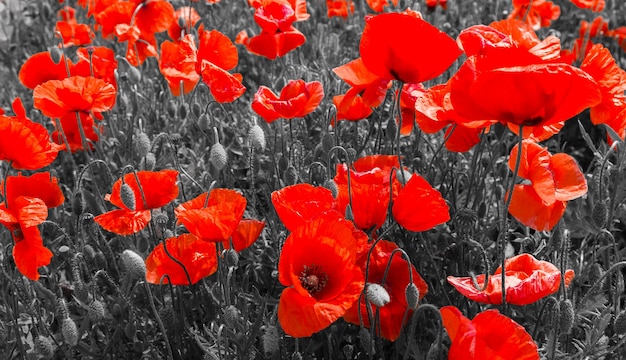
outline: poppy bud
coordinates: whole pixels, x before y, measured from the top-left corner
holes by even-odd
[[[294,166],[289,166],[284,173],[283,178],[284,180],[287,185],[293,185],[297,183],[298,181],[298,175],[297,171]]]
[[[447,355],[448,350],[446,346],[442,344],[440,340],[437,338],[433,344],[431,346],[426,356],[426,360],[432,360],[447,359],[448,357],[448,353]]]
[[[62,298],[57,301],[56,308],[56,312],[57,318],[62,320],[67,318],[69,317],[68,312],[67,305],[65,299]]]
[[[354,352],[354,346],[350,344],[345,344],[342,350],[344,355],[346,359],[352,359]]]
[[[49,51],[50,57],[54,63],[55,64],[59,64],[62,59],[63,54],[62,53],[58,46],[53,46],[49,48]]]
[[[413,283],[409,283],[411,284],[408,284],[405,290],[405,296],[407,304],[409,308],[414,310],[417,309],[420,296],[419,290],[415,284]]]
[[[104,306],[102,302],[98,300],[95,300],[89,305],[88,310],[88,317],[90,320],[92,324],[94,324],[98,323],[104,319],[105,317],[105,310]]]
[[[361,327],[359,333],[358,338],[359,336],[359,342],[361,346],[365,351],[366,354],[373,354],[374,352],[374,344],[370,333],[369,330],[364,327]]]
[[[241,313],[238,308],[233,305],[230,305],[223,309],[223,316],[222,318],[225,324],[231,327],[235,327],[238,323],[241,317]]]
[[[299,352],[297,351],[293,353],[291,359],[294,360],[302,360],[303,358],[302,354]]]
[[[345,219],[352,221],[354,221],[354,215],[350,204],[349,203],[346,207],[345,214]]]
[[[136,204],[135,195],[133,189],[127,183],[123,183],[121,186],[120,191],[120,197],[122,202],[129,210],[133,210],[133,212],[136,208]]]
[[[141,73],[139,69],[135,67],[131,66],[130,65],[127,74],[129,81],[133,84],[137,84],[140,82],[141,78]]]
[[[375,283],[370,283],[366,285],[366,296],[369,301],[373,304],[378,307],[383,307],[391,301],[389,294],[385,288],[379,284]]]
[[[179,116],[179,118],[183,120],[186,119],[187,115],[188,115],[189,111],[188,105],[186,103],[182,103],[179,107],[179,112],[178,110]]]
[[[589,284],[592,285],[596,284],[597,282],[601,281],[602,283],[598,285],[600,289],[601,288],[604,288],[604,284],[603,284],[605,281],[603,277],[605,272],[601,265],[597,263],[594,263],[591,267],[589,275]]]
[[[322,137],[321,142],[322,148],[325,153],[328,153],[335,145],[335,139],[333,135],[329,133],[327,133]]]
[[[150,152],[149,152],[145,155],[144,160],[142,165],[144,170],[152,171],[154,169],[156,162],[156,157],[154,153]]]
[[[124,314],[121,307],[118,303],[114,303],[111,309],[111,313],[116,320],[121,320],[121,319]]]
[[[74,295],[80,300],[84,302],[88,300],[89,296],[89,289],[81,279],[79,279],[74,281]]]
[[[146,268],[144,260],[136,252],[127,249],[123,252],[121,257],[123,266],[129,273],[135,277],[140,279],[145,278],[146,272]]]
[[[270,355],[275,353],[279,350],[280,344],[280,338],[277,327],[271,325],[266,327],[265,331],[261,338],[263,349],[266,355]]]
[[[402,182],[402,185],[406,185],[406,184],[412,176],[413,174],[410,172],[404,169],[398,169],[396,172],[396,177],[401,184]]]
[[[479,206],[477,213],[477,216],[480,218],[484,218],[487,212],[487,206],[485,201],[482,201]]]
[[[248,132],[248,136],[250,143],[250,145],[254,148],[260,151],[264,151],[266,144],[266,140],[265,135],[261,127],[257,124],[253,125]]]
[[[198,119],[198,125],[202,131],[208,131],[211,127],[210,123],[211,123],[210,119],[207,113],[204,113],[200,115]]]
[[[621,335],[626,333],[626,310],[622,310],[616,317],[614,321],[614,329],[615,333]]]
[[[170,306],[166,306],[162,308],[161,308],[158,313],[161,320],[163,324],[165,329],[169,329],[173,328],[176,324],[176,316],[173,310]]]
[[[176,115],[176,110],[177,112],[176,105],[176,104],[174,100],[170,100],[172,101],[168,102],[166,110],[170,118],[174,118]]]
[[[130,321],[125,325],[124,329],[124,333],[127,338],[132,340],[133,339],[135,338],[137,330],[136,331],[136,326],[134,322],[135,321]]]
[[[87,244],[88,245],[85,245],[83,249],[83,253],[87,262],[90,263],[92,263],[95,258],[96,253],[94,249],[91,245]]]
[[[34,344],[37,354],[42,358],[46,358],[50,359],[53,358],[55,352],[53,343],[51,339],[42,335],[38,335],[34,340]]]
[[[236,268],[238,264],[239,259],[239,255],[238,254],[235,250],[231,248],[224,251],[224,260],[227,266],[230,267]]]
[[[218,142],[217,142],[211,146],[209,157],[210,161],[215,167],[219,172],[223,169],[227,163],[227,154],[223,146]]]
[[[601,229],[605,227],[606,222],[608,218],[608,209],[605,201],[602,200],[595,203],[592,212],[592,218],[594,225]]]
[[[345,148],[346,152],[348,155],[349,160],[352,162],[356,157],[358,155],[355,149],[353,148]]]
[[[285,172],[289,165],[289,161],[287,157],[285,156],[281,156],[278,161],[278,167],[279,171],[281,174]]]
[[[71,203],[72,207],[72,211],[75,215],[80,216],[83,212],[85,207],[85,203],[84,198],[82,192],[77,192],[74,196]]]
[[[186,21],[184,16],[179,16],[177,20],[177,23],[180,28],[183,29],[186,27]]]
[[[338,194],[339,191],[338,186],[334,180],[332,179],[328,179],[324,182],[323,187],[324,187],[331,191],[332,194],[334,198],[337,198]]]
[[[143,158],[150,152],[151,148],[151,142],[148,136],[143,132],[139,132],[136,136],[134,140],[134,144],[135,150],[136,153],[138,158]]]
[[[197,118],[199,118],[202,113],[202,109],[201,105],[197,102],[194,101],[192,104],[191,109],[193,115]]]
[[[53,12],[53,11],[49,3],[47,2],[42,2],[41,5],[40,13],[43,19],[48,19],[52,16]]]
[[[393,143],[395,143],[396,137],[396,133],[398,128],[395,120],[390,119],[387,124],[386,131],[386,136],[389,141]]]
[[[570,332],[574,324],[575,312],[571,300],[567,299],[560,302],[559,305],[559,328],[562,334],[566,334]]]
[[[64,338],[66,343],[72,347],[77,345],[79,340],[78,335],[78,331],[77,327],[75,323],[72,319],[68,317],[63,320],[61,324],[61,332]]]

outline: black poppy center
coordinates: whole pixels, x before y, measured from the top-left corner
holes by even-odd
[[[320,293],[325,287],[327,283],[328,279],[328,275],[324,272],[320,266],[314,264],[310,266],[305,265],[299,277],[300,282],[303,288],[307,290],[312,297]]]

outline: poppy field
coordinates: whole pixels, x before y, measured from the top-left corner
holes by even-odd
[[[325,0],[36,0],[0,0],[0,324],[0,359],[525,359],[626,359],[626,182],[626,3],[620,0]]]

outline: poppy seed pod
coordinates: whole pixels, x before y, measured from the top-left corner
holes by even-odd
[[[123,183],[121,186],[120,191],[120,197],[122,202],[127,208],[131,210],[135,210],[136,208],[136,204],[135,195],[133,189],[127,183]]]
[[[67,318],[62,321],[61,326],[61,331],[64,338],[67,344],[71,346],[76,346],[79,340],[78,335],[78,330],[75,322],[71,318]]]
[[[614,329],[615,333],[620,334],[625,334],[626,332],[626,310],[622,310],[616,317],[614,321]]]
[[[136,252],[127,249],[123,252],[121,257],[124,268],[133,276],[137,278],[145,278],[146,274],[146,266],[144,260]]]
[[[369,301],[373,304],[378,307],[382,307],[388,304],[391,300],[390,295],[384,287],[379,284],[375,283],[369,283],[366,287],[366,296]]]

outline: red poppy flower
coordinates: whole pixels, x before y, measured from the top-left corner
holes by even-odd
[[[179,205],[175,210],[175,214],[179,222],[186,226],[188,231],[206,241],[218,242],[227,241],[237,228],[243,216],[247,202],[245,197],[235,190],[223,189],[212,189],[209,193],[204,193],[191,200]]]
[[[408,135],[412,132],[416,114],[415,104],[418,97],[425,90],[423,84],[404,84],[400,94],[400,117],[395,120],[399,124],[401,135]]]
[[[442,6],[440,7],[444,10],[447,10],[447,0],[426,0],[425,3],[429,11],[433,11],[435,10],[437,6]]]
[[[233,247],[236,252],[240,252],[249,247],[258,239],[262,232],[266,222],[252,219],[242,219],[239,223],[235,232],[231,234],[232,243]],[[223,243],[225,249],[230,249],[230,241],[224,241]]]
[[[368,271],[367,284],[379,284],[386,289],[390,297],[390,301],[386,305],[377,308],[374,304],[370,304],[372,313],[378,312],[379,319],[374,324],[380,324],[380,331],[376,334],[394,342],[399,336],[404,326],[413,312],[410,308],[405,319],[408,306],[406,300],[406,288],[410,284],[409,265],[412,273],[412,279],[419,292],[419,299],[423,298],[428,291],[428,286],[412,265],[403,258],[400,253],[395,253],[391,259],[392,252],[399,247],[393,242],[381,240],[376,245],[371,254],[369,265],[366,266],[366,259],[362,259],[360,265],[363,272]],[[370,323],[364,297],[360,297],[343,317],[347,322],[359,325],[362,318],[365,327],[370,327]]]
[[[470,321],[455,306],[444,306],[440,310],[444,325],[452,342],[448,355],[448,359],[455,360],[501,359],[506,360],[540,360],[537,345],[523,327],[494,309],[481,312]]]
[[[216,244],[204,241],[192,234],[183,234],[176,237],[166,239],[165,242],[169,254],[176,259],[179,263],[175,262],[165,251],[163,243],[158,244],[148,256],[145,261],[146,267],[146,281],[150,283],[154,284],[191,285],[196,283],[202,279],[213,274],[217,271],[218,266]],[[184,264],[185,269],[179,264],[180,263]]]
[[[364,65],[373,73],[385,79],[393,79],[408,83],[421,83],[436,77],[448,68],[462,53],[454,40],[422,19],[410,15],[398,13],[387,13],[367,17],[360,43],[360,52]],[[438,50],[435,52],[429,52],[431,48]]]
[[[60,31],[63,41],[65,47],[86,45],[91,43],[94,35],[88,24],[79,24],[75,17],[75,9],[67,6],[57,12],[58,17],[63,20],[56,22],[56,31]]]
[[[140,29],[137,25],[130,25],[123,23],[115,25],[114,32],[117,37],[119,42],[127,42],[127,49],[125,57],[131,66],[138,66],[144,62],[149,57],[158,57],[158,54],[156,50],[156,39],[153,34],[143,35]]]
[[[554,227],[562,215],[565,209],[566,202],[587,194],[587,184],[584,175],[579,168],[575,159],[568,155],[563,153],[552,155],[546,149],[531,141],[525,140],[523,144],[518,176],[530,180],[530,185],[524,184],[518,185],[514,188],[509,211],[519,222],[536,230],[549,230]],[[509,168],[514,170],[518,155],[518,145],[512,149],[509,159]]]
[[[65,61],[64,56],[61,56],[61,60],[57,63],[53,61],[48,51],[37,53],[29,57],[22,65],[19,72],[19,79],[22,85],[30,89],[34,89],[38,85],[42,84],[50,80],[64,80],[68,75],[65,66]]]
[[[508,17],[524,21],[530,25],[534,30],[538,30],[542,27],[548,27],[551,25],[551,21],[559,18],[560,14],[560,7],[550,1],[542,0],[517,0],[513,0],[513,9]]]
[[[136,6],[134,10],[134,24],[139,28],[143,39],[152,37],[157,33],[165,31],[169,28],[171,24],[177,21],[173,5],[169,1],[163,0],[152,0],[148,1],[142,0],[131,0]]]
[[[43,172],[27,177],[19,175],[7,177],[6,186],[5,202],[0,203],[0,224],[8,228],[12,235],[14,241],[13,254],[14,260],[19,271],[30,279],[35,280],[39,279],[38,269],[49,264],[53,254],[44,245],[37,225],[45,221],[48,215],[48,208],[60,206],[64,201],[64,197],[56,179],[47,172]]]
[[[327,213],[295,229],[285,241],[278,264],[279,280],[287,288],[282,291],[278,307],[278,319],[285,333],[294,337],[306,337],[324,329],[344,315],[347,310],[359,297],[364,285],[363,273],[356,263],[357,257],[357,240],[354,236],[354,228],[351,222],[338,218],[336,213]]]
[[[605,6],[605,0],[570,0],[573,4],[582,9],[589,9],[595,12],[600,12],[604,10]]]
[[[247,89],[241,84],[241,74],[231,74],[227,72],[237,66],[238,60],[238,55],[236,47],[228,37],[216,30],[206,31],[202,25],[199,29],[199,43],[197,55],[196,72],[201,74],[203,80],[210,90],[215,100],[222,103],[234,101],[242,95]]]
[[[151,219],[151,209],[159,208],[166,205],[175,199],[178,195],[178,187],[176,183],[178,172],[174,170],[162,170],[157,172],[149,171],[140,171],[124,175],[123,180],[131,189],[134,197],[131,201],[135,205],[132,209],[122,200],[121,193],[122,179],[118,179],[113,185],[111,194],[107,194],[104,198],[120,209],[110,211],[95,217],[94,221],[106,230],[124,236],[133,234],[138,232],[145,228]],[[137,177],[139,180],[139,185],[137,182]]]
[[[315,187],[309,184],[303,183],[285,187],[279,190],[272,192],[271,197],[272,203],[277,214],[282,222],[288,230],[293,231],[298,227],[308,222],[317,217],[321,214],[336,209],[337,205],[331,191],[323,187]]]
[[[398,0],[391,0],[391,4],[388,0],[366,0],[366,2],[371,9],[375,12],[379,12],[377,13],[383,12],[385,6],[389,6],[389,7],[393,6],[397,6],[398,2]]]
[[[130,24],[132,17],[132,15],[136,7],[134,3],[130,2],[123,2],[115,1],[99,12],[94,13],[94,18],[101,32],[103,38],[112,39],[115,32],[115,27],[119,24]]]
[[[602,101],[597,105],[590,109],[590,115],[592,123],[596,124],[605,124],[609,126],[619,134],[623,136],[626,125],[626,96],[624,92],[626,91],[626,72],[619,67],[609,50],[600,44],[595,44],[588,52],[580,66],[580,68],[592,76],[598,82],[602,96]]]
[[[307,20],[310,16],[307,12],[306,4],[306,0],[248,0],[248,4],[253,8],[257,9],[263,6],[266,6],[272,3],[276,3],[280,5],[285,4],[290,6],[294,10],[296,21],[302,21]]]
[[[34,100],[34,107],[42,111],[43,114],[49,117],[56,118],[62,117],[69,113],[78,112],[91,113],[89,112],[100,113],[109,110],[113,107],[116,97],[116,91],[113,85],[109,84],[103,80],[92,77],[74,76],[61,80],[50,80],[36,87],[33,94]]]
[[[324,96],[324,92],[322,84],[317,81],[307,83],[303,80],[290,80],[282,89],[279,97],[268,88],[264,86],[259,87],[252,103],[252,109],[263,118],[270,123],[279,118],[289,119],[306,116],[317,108]]]
[[[397,156],[384,155],[365,156],[353,163],[354,170],[350,169],[350,191],[348,191],[347,168],[344,164],[337,164],[337,170],[334,180],[338,186],[339,192],[337,197],[338,209],[340,213],[345,214],[347,206],[351,203],[351,209],[356,227],[365,231],[375,230],[382,226],[387,216],[391,190],[392,198],[396,197],[401,187],[400,183],[396,177],[395,170],[400,168]]]
[[[95,14],[98,14],[103,11],[108,7],[113,4],[118,2],[120,0],[78,0],[77,3],[80,6],[88,10],[87,17],[90,17]]]
[[[440,224],[447,222],[450,218],[448,205],[442,197],[439,191],[435,189],[423,178],[419,175],[415,173],[411,177],[395,199],[392,208],[393,217],[400,226],[410,231],[417,232],[429,230]]]
[[[306,41],[305,35],[292,26],[285,31],[279,31],[275,33],[270,33],[262,31],[261,33],[251,38],[249,38],[246,31],[244,30],[239,33],[237,43],[244,45],[249,52],[256,55],[263,56],[270,60],[274,60],[278,57],[282,57],[291,51],[303,45]]]
[[[351,0],[326,0],[327,14],[328,18],[336,17],[340,17],[347,18],[350,14],[354,13],[354,2]]]
[[[186,94],[192,91],[200,79],[200,75],[196,72],[197,50],[192,34],[186,34],[177,42],[164,41],[161,46],[161,55],[159,61],[159,67],[162,74],[167,81],[172,94],[177,96],[181,94],[181,81],[183,86],[182,90],[182,94]]]
[[[167,31],[169,36],[172,40],[177,41],[189,34],[189,30],[195,26],[197,22],[201,20],[201,17],[194,8],[186,6],[177,9],[174,13],[174,20],[170,25]],[[182,28],[180,27],[181,22],[185,26]]]
[[[118,67],[118,63],[115,57],[115,52],[110,48],[102,46],[94,46],[86,48],[79,48],[76,52],[79,60],[75,65],[71,66],[71,75],[90,76],[92,69],[94,77],[101,79],[110,84],[116,86],[116,82],[115,71]]]
[[[63,147],[50,142],[50,136],[45,128],[41,125],[32,121],[26,117],[26,113],[20,98],[16,98],[12,104],[15,116],[0,115],[0,138],[4,139],[0,143],[0,160],[10,161],[12,167],[16,169],[35,170],[42,168],[51,164],[56,158],[58,153]]]
[[[521,254],[505,260],[506,278],[506,302],[515,305],[527,305],[535,302],[558,291],[561,279],[561,272],[557,267],[546,261],[537,260],[530,254]],[[471,277],[461,277],[447,276],[448,282],[463,295],[471,300],[481,303],[498,305],[502,303],[502,270],[500,266],[490,278],[484,291],[480,291],[475,287]],[[569,286],[574,277],[574,270],[566,270],[564,277],[565,285]],[[482,288],[485,281],[485,275],[476,276],[477,285]]]

